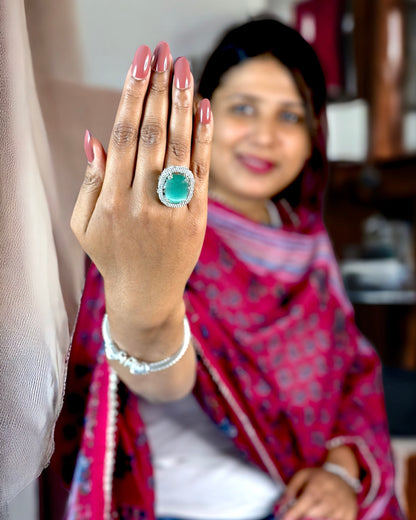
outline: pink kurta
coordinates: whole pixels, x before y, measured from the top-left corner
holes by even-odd
[[[270,474],[273,479],[286,483],[298,469],[322,464],[329,449],[344,443],[352,447],[361,467],[363,488],[359,496],[359,519],[403,519],[394,492],[394,475],[382,389],[380,362],[375,351],[355,327],[351,303],[346,298],[330,242],[320,217],[303,213],[297,221],[282,212],[283,227],[276,229],[253,222],[214,202],[210,202],[207,232],[201,256],[186,288],[187,313],[198,354],[198,374],[194,392],[202,407],[223,432],[231,438],[246,458]],[[82,436],[71,492],[68,518],[78,519],[115,518],[154,519],[154,497],[151,458],[144,425],[139,415],[137,397],[116,381],[103,355],[101,323],[105,307],[102,279],[93,265],[88,274],[73,346],[66,411],[61,418],[59,432],[70,432],[72,442],[59,443],[55,462],[70,461]],[[77,413],[82,417],[86,400],[85,423],[77,422]],[[62,459],[61,446],[66,453]]]

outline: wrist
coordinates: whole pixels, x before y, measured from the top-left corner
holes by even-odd
[[[172,312],[168,316],[162,312],[144,313],[139,309],[136,308],[134,312],[130,310],[124,313],[106,303],[106,308],[109,328],[112,340],[118,347],[129,355],[143,360],[149,362],[154,362],[174,354],[183,340],[183,325],[185,314],[185,307],[183,299]]]
[[[330,462],[326,462],[322,465],[322,469],[332,474],[338,476],[342,480],[357,494],[362,490],[362,486],[360,480],[357,478],[352,476],[345,467],[335,463]]]
[[[350,446],[346,445],[341,445],[336,447],[329,450],[326,458],[325,462],[332,463],[342,467],[354,478],[359,478],[360,474],[360,468],[355,454],[353,450]]]
[[[185,314],[183,321],[183,341],[181,346],[174,354],[156,362],[148,362],[135,358],[119,348],[117,344],[113,340],[110,333],[107,314],[105,313],[102,324],[102,332],[106,356],[109,361],[116,361],[120,365],[128,369],[131,375],[143,375],[154,372],[165,370],[176,364],[184,355],[189,346],[191,337],[189,323]]]
[[[116,290],[109,284],[104,281],[104,288],[106,309],[110,322],[116,321],[120,323],[129,324],[141,331],[151,334],[153,329],[155,330],[177,320],[181,321],[185,313],[185,305],[183,299],[183,292],[174,298],[166,294],[154,296],[151,293],[141,294],[140,291],[132,288],[128,291],[120,289]]]

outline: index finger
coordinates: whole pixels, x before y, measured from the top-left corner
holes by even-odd
[[[306,483],[309,477],[310,472],[309,469],[302,469],[297,472],[291,479],[288,484],[285,491],[285,496],[289,499],[295,498]]]
[[[151,51],[146,45],[142,45],[136,51],[133,62],[127,74],[111,135],[108,152],[106,173],[104,181],[103,190],[110,185],[115,192],[118,188],[130,188],[133,177],[136,158],[139,127],[143,109],[143,104],[148,87],[151,58]]]

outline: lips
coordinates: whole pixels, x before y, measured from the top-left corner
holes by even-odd
[[[240,163],[247,169],[255,173],[265,174],[270,172],[274,168],[275,164],[269,161],[255,156],[249,155],[238,155],[237,158]]]

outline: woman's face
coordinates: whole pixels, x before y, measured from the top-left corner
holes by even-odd
[[[249,208],[264,203],[292,183],[301,171],[311,152],[310,137],[306,122],[306,108],[294,81],[287,68],[272,56],[259,56],[245,61],[229,70],[223,77],[219,87],[215,90],[211,100],[214,117],[214,132],[210,176],[210,189],[215,196],[249,216]]]

